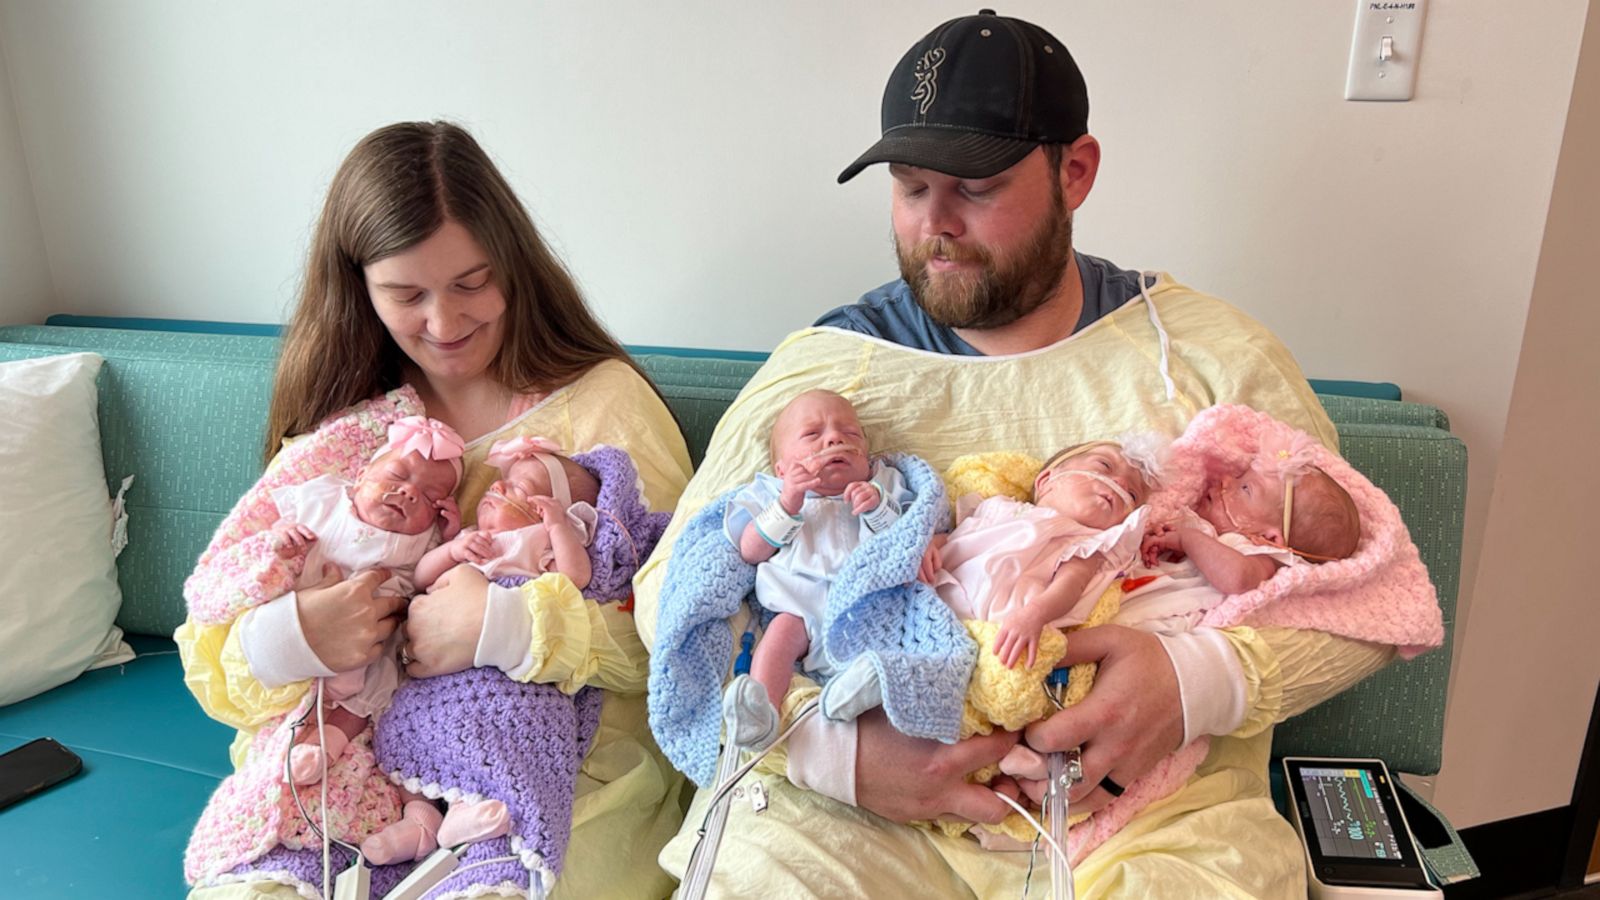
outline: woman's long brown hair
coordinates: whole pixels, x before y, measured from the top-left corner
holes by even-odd
[[[567,384],[601,360],[620,359],[645,375],[587,307],[570,273],[543,242],[528,213],[482,148],[463,128],[446,122],[405,122],[383,127],[363,138],[344,161],[333,180],[313,238],[297,306],[285,330],[270,406],[264,454],[269,462],[285,437],[309,431],[329,415],[402,384],[405,356],[379,320],[366,289],[364,266],[422,243],[448,220],[463,224],[488,255],[495,279],[506,300],[503,342],[489,369],[493,378],[514,392],[550,391]]]

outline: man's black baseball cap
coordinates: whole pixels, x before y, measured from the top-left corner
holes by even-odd
[[[964,178],[985,178],[1009,168],[1042,143],[1070,143],[1087,132],[1088,100],[1084,78],[1065,46],[1042,28],[1020,19],[999,16],[985,8],[976,15],[950,20],[929,33],[902,57],[889,79],[882,101],[882,138],[839,175],[841,184],[874,163],[901,163]]]

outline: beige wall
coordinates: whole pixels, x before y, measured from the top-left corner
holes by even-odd
[[[1600,494],[1600,407],[1595,390],[1600,387],[1600,308],[1593,274],[1600,243],[1600,18],[1591,11],[1587,22],[1534,283],[1499,464],[1494,477],[1469,632],[1463,637],[1454,681],[1455,699],[1446,721],[1446,759],[1434,797],[1461,826],[1568,804],[1600,673],[1600,592],[1587,564],[1594,559]]]
[[[33,190],[25,158],[2,47],[0,47],[0,323],[39,322],[53,310],[52,286],[34,200]]]
[[[61,311],[276,322],[291,299],[309,228],[337,161],[362,133],[397,118],[455,117],[476,131],[552,236],[606,321],[628,342],[756,349],[894,275],[887,239],[887,178],[876,170],[841,188],[833,176],[874,138],[883,79],[908,44],[940,20],[973,11],[963,0],[614,3],[249,0],[226,4],[193,0],[0,0],[0,32]],[[1472,452],[1464,585],[1470,593],[1501,449],[1587,5],[1586,0],[1541,0],[1536,6],[1477,0],[1431,4],[1415,101],[1394,105],[1342,100],[1354,5],[1346,0],[1294,4],[1017,0],[1001,11],[1042,23],[1072,48],[1091,86],[1091,126],[1106,148],[1100,179],[1076,226],[1080,247],[1128,266],[1165,269],[1246,309],[1281,334],[1312,376],[1399,381],[1410,397],[1444,406]],[[1506,740],[1500,729],[1454,714],[1449,760],[1465,745]],[[1526,646],[1507,665],[1542,666],[1544,655]],[[1572,773],[1542,768],[1540,797]],[[1478,709],[1477,689],[1456,691],[1458,708]],[[1529,810],[1519,796],[1495,808],[1508,816]],[[1471,593],[1461,603],[1468,637],[1474,630]]]

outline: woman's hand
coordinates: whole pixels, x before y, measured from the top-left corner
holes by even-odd
[[[857,718],[856,789],[857,805],[893,821],[906,822],[944,817],[989,824],[998,823],[1011,811],[990,787],[966,782],[967,774],[999,761],[1017,741],[1018,734],[998,730],[986,736],[975,736],[952,745],[906,736],[893,727],[879,707]],[[1014,783],[1009,783],[1007,793],[1015,798],[1017,794]]]
[[[383,569],[364,570],[344,580],[337,566],[327,563],[317,586],[296,591],[297,611],[308,646],[324,665],[336,672],[361,669],[379,656],[385,642],[399,624],[405,605],[404,598],[393,596],[375,596],[374,592],[390,575]]]
[[[472,667],[487,607],[488,580],[477,569],[464,565],[448,570],[435,581],[429,592],[412,598],[408,612],[405,651],[412,661],[405,669],[412,677],[430,677],[458,672]]]
[[[1113,795],[1098,786],[1107,775],[1124,788],[1149,771],[1160,760],[1181,746],[1184,732],[1183,713],[1176,673],[1166,652],[1155,635],[1122,626],[1104,625],[1070,633],[1061,667],[1094,660],[1100,664],[1092,687],[1083,700],[1025,728],[1027,746],[1044,753],[1081,747],[1084,779],[1067,794],[1074,812],[1092,812],[1109,803]]]

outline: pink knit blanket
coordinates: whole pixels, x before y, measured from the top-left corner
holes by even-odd
[[[1359,640],[1396,646],[1404,659],[1443,644],[1442,615],[1433,585],[1397,509],[1384,492],[1332,451],[1318,445],[1314,463],[1349,492],[1361,517],[1361,538],[1356,553],[1347,560],[1282,568],[1254,591],[1226,597],[1201,620],[1204,626],[1271,625],[1320,631]],[[1200,498],[1209,477],[1245,471],[1265,436],[1285,439],[1300,432],[1266,414],[1241,405],[1221,405],[1203,410],[1172,445],[1161,488],[1149,500],[1152,523],[1170,521]],[[1070,830],[1068,851],[1075,865],[1151,803],[1176,792],[1187,783],[1205,757],[1210,743],[1203,737],[1182,748],[1129,786],[1125,794]]]
[[[1330,449],[1317,446],[1314,463],[1349,492],[1361,516],[1361,537],[1356,554],[1345,560],[1283,568],[1255,590],[1226,598],[1206,614],[1201,624],[1214,627],[1248,624],[1314,630],[1359,640],[1395,646],[1407,659],[1444,642],[1442,615],[1432,583],[1399,512],[1387,495]],[[1240,405],[1221,405],[1201,411],[1172,446],[1161,489],[1150,500],[1152,522],[1167,521],[1200,497],[1208,478],[1221,473],[1239,474],[1247,468],[1263,437],[1273,433],[1285,437],[1301,433],[1266,414]]]
[[[274,557],[264,535],[279,516],[270,491],[328,473],[352,479],[387,439],[387,426],[402,417],[422,414],[422,404],[408,386],[330,417],[309,435],[289,445],[224,520],[183,588],[191,616],[200,623],[228,623],[247,610],[292,590],[295,574]],[[290,724],[306,711],[315,695],[313,690],[290,713],[264,723],[253,737],[245,763],[217,787],[191,837],[185,858],[185,876],[191,884],[211,883],[239,865],[250,862],[281,843],[294,848],[309,846],[317,839],[284,784],[283,762],[294,731]],[[370,726],[328,772],[328,829],[337,837],[354,844],[399,817],[398,792],[373,760]],[[301,800],[312,817],[320,817],[321,786],[301,790]]]

